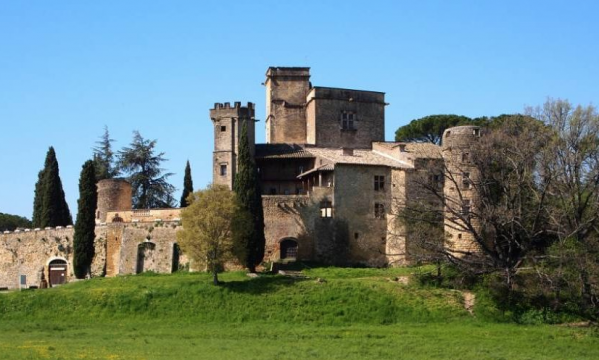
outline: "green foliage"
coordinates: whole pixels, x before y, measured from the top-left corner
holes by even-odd
[[[47,227],[64,226],[72,224],[72,218],[65,197],[59,173],[59,168],[54,148],[50,147],[47,153],[43,170],[38,173],[38,181],[35,186],[34,206],[33,215],[33,226],[42,228]]]
[[[255,267],[262,262],[264,255],[265,248],[264,219],[261,196],[261,188],[259,183],[257,170],[254,162],[251,156],[247,131],[247,123],[244,121],[241,131],[241,135],[238,152],[238,167],[234,183],[234,191],[241,206],[236,217],[242,219],[247,216],[252,216],[251,225],[246,226],[244,220],[235,224],[236,229],[235,234],[236,251],[238,259],[248,268],[250,272],[255,272]]]
[[[131,183],[133,192],[133,207],[137,209],[164,208],[170,208],[174,206],[174,201],[172,194],[175,190],[173,186],[166,181],[173,173],[163,173],[164,169],[160,167],[162,162],[166,160],[163,152],[155,154],[156,140],[150,140],[144,139],[138,131],[134,131],[133,139],[129,147],[125,147],[118,152],[118,167],[128,175],[127,180]]]
[[[114,164],[114,153],[112,149],[112,143],[114,140],[110,138],[109,132],[107,126],[104,127],[104,132],[99,141],[96,142],[97,146],[93,148],[93,160],[96,173],[96,180],[99,181],[105,179],[111,179],[117,177],[119,173],[118,168]]]
[[[188,196],[193,192],[193,184],[191,174],[190,164],[188,160],[185,168],[184,179],[183,190],[180,202],[180,207],[183,208],[188,206],[189,204],[187,201]]]
[[[0,231],[12,231],[18,228],[29,228],[33,225],[27,218],[16,215],[7,214],[3,213],[0,213]]]
[[[97,200],[97,194],[94,162],[90,160],[83,164],[79,182],[79,189],[78,210],[75,227],[74,242],[74,256],[73,263],[75,276],[80,279],[90,272],[90,268],[94,255],[95,250],[94,246],[95,232],[95,216]]]
[[[211,185],[205,190],[198,191],[188,198],[192,200],[190,205],[181,211],[182,229],[177,232],[177,238],[183,252],[197,264],[203,266],[213,274],[214,285],[218,284],[218,273],[222,271],[223,264],[232,258],[233,244],[233,232],[232,223],[239,207],[234,194],[224,185]]]
[[[395,134],[395,140],[403,142],[430,142],[436,144],[441,144],[443,132],[448,128],[461,125],[468,125],[473,124],[473,120],[465,116],[455,115],[431,115],[418,119],[414,119],[407,125],[398,128]]]

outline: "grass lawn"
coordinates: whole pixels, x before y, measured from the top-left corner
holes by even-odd
[[[296,280],[278,276],[265,276],[253,280],[240,273],[223,274],[224,286],[213,287],[207,274],[144,275],[92,280],[70,284],[57,289],[17,292],[0,295],[0,359],[345,359],[599,359],[599,336],[597,330],[544,325],[532,326],[498,323],[471,316],[462,307],[460,293],[448,290],[420,288],[414,285],[402,285],[388,279],[410,273],[411,269],[313,269],[305,272],[311,279]],[[325,282],[313,281],[317,276]]]

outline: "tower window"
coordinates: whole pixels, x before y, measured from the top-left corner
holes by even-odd
[[[325,200],[320,203],[320,214],[321,218],[331,218],[332,216],[332,205],[331,201],[329,201]]]
[[[461,211],[463,216],[468,217],[470,216],[471,208],[471,201],[468,199],[464,199],[463,202],[462,207],[462,211]]]
[[[220,131],[222,132],[226,132],[226,126],[220,126]]]
[[[384,191],[385,176],[375,175],[374,178],[374,190],[377,191]]]
[[[375,218],[379,219],[383,219],[385,216],[385,209],[384,204],[380,203],[375,203],[374,210],[374,214]]]
[[[351,112],[343,112],[341,116],[342,129],[345,130],[355,130],[355,113]]]
[[[479,135],[480,137],[480,129],[474,129],[473,131],[473,135],[478,137]]]
[[[470,177],[470,173],[468,172],[464,172],[462,176],[462,185],[463,189],[470,189],[471,185]]]
[[[220,175],[222,176],[226,176],[227,174],[227,164],[221,164],[220,167]]]

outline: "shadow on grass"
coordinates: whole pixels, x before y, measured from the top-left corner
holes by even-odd
[[[218,285],[222,287],[234,292],[253,294],[260,294],[273,291],[281,287],[294,285],[294,284],[302,281],[311,280],[306,278],[297,278],[278,275],[260,275],[262,276],[248,280],[240,280],[223,282]]]

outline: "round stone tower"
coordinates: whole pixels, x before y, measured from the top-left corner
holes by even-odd
[[[450,250],[456,250],[455,256],[460,256],[479,252],[479,247],[470,232],[466,231],[465,225],[469,220],[475,228],[479,226],[477,219],[469,214],[476,211],[474,207],[476,202],[476,184],[479,178],[477,170],[473,163],[473,156],[481,135],[481,129],[477,126],[459,126],[445,129],[442,139],[442,152],[445,163],[445,174],[444,191],[446,211],[445,221],[446,245]]]
[[[130,183],[123,179],[107,179],[97,182],[98,198],[96,213],[96,223],[105,223],[108,210],[109,211],[127,211],[132,209],[132,187]]]

